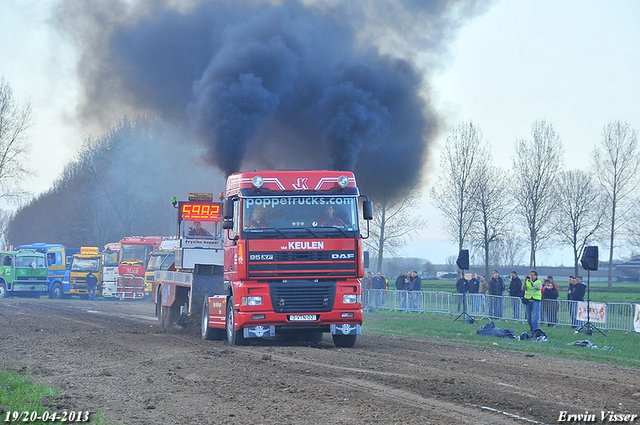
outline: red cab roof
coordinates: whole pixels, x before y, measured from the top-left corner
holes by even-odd
[[[275,170],[273,171],[257,171],[236,173],[229,176],[227,180],[227,196],[232,196],[237,194],[240,189],[254,189],[252,179],[257,176],[261,177],[264,182],[262,188],[277,192],[282,192],[311,191],[322,192],[329,191],[334,188],[339,188],[338,178],[345,175],[348,179],[348,185],[345,187],[356,188],[356,182],[353,172],[343,171],[323,171],[293,170],[281,171]]]

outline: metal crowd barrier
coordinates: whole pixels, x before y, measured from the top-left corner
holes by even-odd
[[[408,291],[373,289],[364,289],[363,294],[363,309],[368,310],[383,310],[422,313],[449,314],[459,314],[466,309],[467,313],[477,319],[484,319],[498,321],[511,321],[526,323],[525,306],[520,298],[507,296],[497,296],[485,294],[463,294],[435,291]],[[540,326],[579,327],[585,322],[578,320],[578,302],[563,299],[551,300],[545,300],[541,301],[539,320]],[[634,308],[633,303],[606,303],[606,323],[600,323],[592,322],[595,326],[604,330],[617,330],[633,332]]]

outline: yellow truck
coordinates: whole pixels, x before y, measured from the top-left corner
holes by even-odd
[[[70,293],[73,295],[78,295],[83,299],[88,299],[89,297],[87,286],[86,277],[89,272],[93,273],[97,279],[96,294],[101,296],[102,286],[102,256],[99,251],[99,247],[81,247],[79,254],[73,255],[71,264],[70,277]]]

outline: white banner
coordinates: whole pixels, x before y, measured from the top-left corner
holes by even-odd
[[[587,302],[579,301],[577,306],[578,310],[577,319],[581,321],[587,321],[587,316],[589,313],[589,320],[592,322],[602,323],[606,323],[606,303],[600,303],[590,302],[590,310],[588,314],[587,309]]]
[[[640,332],[640,304],[635,304],[634,315],[634,324],[633,322],[635,332]]]

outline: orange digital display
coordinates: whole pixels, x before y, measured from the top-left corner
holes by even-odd
[[[221,219],[221,206],[217,204],[184,203],[180,207],[180,212],[182,220],[191,221],[195,220],[202,221],[217,221]]]

